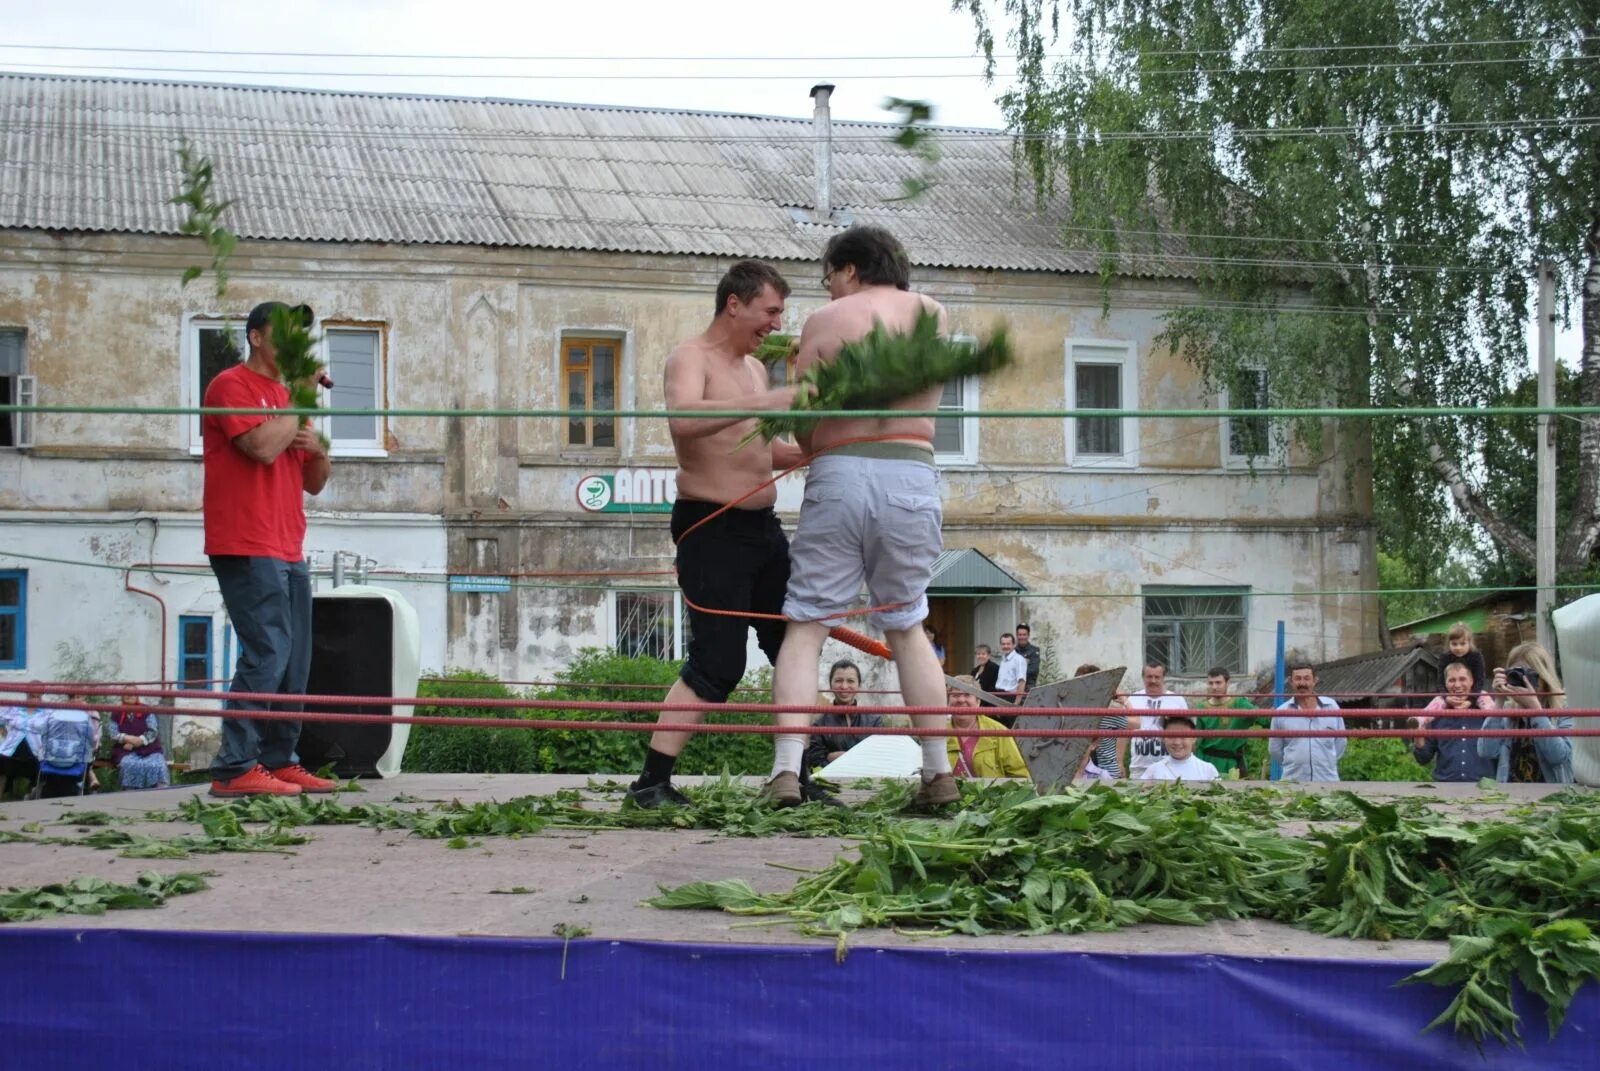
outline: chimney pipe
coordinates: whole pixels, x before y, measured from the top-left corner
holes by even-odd
[[[818,84],[811,88],[810,95],[815,103],[813,120],[815,141],[814,147],[815,195],[815,218],[820,222],[832,220],[831,176],[831,117],[829,102],[834,86],[830,84]]]

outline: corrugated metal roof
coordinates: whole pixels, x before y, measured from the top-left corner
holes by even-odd
[[[1318,692],[1339,696],[1344,705],[1350,705],[1351,697],[1377,696],[1394,691],[1397,683],[1403,680],[1419,665],[1426,667],[1433,680],[1438,676],[1438,658],[1421,645],[1407,648],[1374,652],[1341,659],[1316,667]]]
[[[977,592],[1016,593],[1026,591],[1027,586],[975,548],[943,550],[934,562],[928,589],[929,594]]]
[[[808,119],[545,103],[7,74],[0,74],[0,227],[178,234],[182,211],[168,202],[182,183],[176,151],[183,138],[216,164],[217,190],[234,202],[223,222],[245,238],[480,245],[813,260],[839,224],[804,222],[814,197],[812,126]],[[892,124],[833,123],[833,200],[851,221],[884,225],[898,236],[918,265],[1065,272],[1096,272],[1095,257],[1063,250],[1055,209],[1037,210],[1031,185],[1013,166],[1011,137],[1003,132],[941,128],[932,188],[912,202],[894,200],[924,165],[891,142]],[[1133,261],[1134,274],[1187,278],[1191,267],[1165,257],[1183,252],[1169,244],[1160,258]]]

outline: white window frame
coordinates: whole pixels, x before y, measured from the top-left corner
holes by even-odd
[[[373,373],[373,408],[385,408],[387,372],[388,331],[385,323],[378,321],[340,319],[322,322],[317,332],[320,337],[318,345],[320,361],[331,369],[330,337],[334,334],[371,334],[376,336]],[[387,457],[387,417],[375,417],[377,437],[369,439],[337,439],[332,436],[332,416],[317,417],[318,430],[330,440],[330,457]],[[330,392],[325,388],[319,388],[323,406],[330,406]]]
[[[21,335],[21,355],[18,372],[4,377],[12,379],[15,384],[13,404],[28,406],[37,404],[37,382],[35,376],[21,371],[27,367],[28,335],[26,328],[0,325],[0,331]],[[10,450],[26,450],[34,445],[35,414],[16,412],[0,417],[11,425],[11,444],[0,448]]]
[[[672,630],[672,650],[666,658],[670,660],[680,660],[686,656],[684,629],[686,618],[686,608],[680,591],[674,588],[639,588],[616,589],[608,591],[606,600],[607,646],[614,650],[618,649],[618,633],[620,622],[617,601],[618,594],[666,595],[670,594],[673,617]]]
[[[978,463],[979,449],[980,405],[979,376],[963,376],[960,382],[960,406],[958,411],[964,414],[961,418],[961,450],[956,452],[936,452],[936,460],[940,465],[974,466]],[[953,334],[950,341],[975,346],[979,343],[976,336],[965,334]]]
[[[1266,452],[1260,455],[1235,454],[1232,450],[1231,424],[1234,418],[1222,415],[1219,420],[1223,468],[1231,470],[1246,470],[1281,467],[1287,463],[1287,444],[1279,423],[1270,417],[1266,417],[1268,442]],[[1271,378],[1264,364],[1251,363],[1242,367],[1261,373],[1265,381],[1266,404],[1270,407],[1272,400]],[[1219,407],[1225,410],[1233,408],[1231,386],[1225,384],[1219,394]]]
[[[207,328],[222,328],[236,324],[241,341],[241,361],[245,355],[245,317],[226,317],[218,314],[201,313],[185,315],[183,323],[182,358],[180,381],[184,407],[199,408],[203,400],[199,387],[200,331]],[[201,456],[204,448],[201,416],[192,413],[187,415],[188,452],[193,456]]]
[[[565,348],[567,338],[615,340],[618,347],[618,366],[616,372],[616,409],[630,410],[635,408],[634,370],[635,364],[633,331],[625,327],[614,325],[583,325],[567,324],[556,326],[552,358],[553,408],[566,409]],[[598,447],[568,444],[566,420],[556,421],[556,455],[582,460],[627,458],[635,455],[635,422],[632,418],[617,419],[615,447]]]
[[[1133,343],[1119,340],[1094,338],[1068,338],[1065,343],[1065,384],[1068,410],[1077,409],[1076,371],[1080,362],[1079,348],[1100,351],[1093,356],[1084,356],[1081,363],[1091,365],[1114,365],[1120,368],[1119,390],[1121,410],[1138,410],[1137,386],[1138,382],[1137,351]],[[1124,469],[1137,468],[1139,463],[1139,420],[1132,418],[1122,418],[1122,453],[1116,455],[1079,453],[1076,441],[1077,419],[1069,415],[1065,421],[1066,465],[1077,468]]]

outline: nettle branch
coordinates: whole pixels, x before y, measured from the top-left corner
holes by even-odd
[[[214,191],[215,167],[209,157],[199,154],[185,139],[177,149],[182,177],[181,191],[167,202],[189,210],[179,228],[181,233],[200,237],[210,251],[215,297],[225,298],[229,280],[228,264],[237,246],[238,236],[222,224],[222,216],[234,202],[218,200]],[[317,409],[320,401],[317,383],[326,366],[314,356],[317,340],[294,309],[280,308],[273,310],[268,334],[275,351],[275,360],[296,409]],[[208,268],[192,265],[184,270],[180,285],[184,287],[204,275]],[[239,356],[231,330],[223,331],[223,340],[237,360]],[[310,424],[310,416],[300,416],[301,426]],[[326,436],[322,436],[324,447],[328,445]]]

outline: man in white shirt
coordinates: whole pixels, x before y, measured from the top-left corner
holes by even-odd
[[[1000,638],[1001,655],[999,672],[995,688],[996,694],[1005,697],[1019,699],[1025,694],[1028,665],[1026,658],[1016,651],[1015,636],[1011,633],[1003,633]]]
[[[1145,664],[1142,673],[1144,689],[1127,697],[1127,705],[1130,711],[1130,727],[1151,730],[1159,729],[1163,711],[1188,710],[1188,704],[1183,696],[1168,692],[1165,687],[1165,667],[1156,661]],[[1130,739],[1128,775],[1131,780],[1143,779],[1146,770],[1168,754],[1160,736],[1135,736]]]
[[[1340,781],[1339,762],[1346,749],[1347,738],[1301,737],[1274,737],[1269,739],[1269,754],[1272,760],[1281,764],[1281,779],[1287,781]],[[1274,716],[1270,727],[1275,730],[1342,730],[1346,727],[1341,715],[1320,713],[1339,710],[1338,704],[1332,699],[1316,694],[1315,669],[1308,663],[1291,664],[1289,680],[1293,698],[1279,705],[1278,710],[1294,710],[1295,716]]]
[[[1140,780],[1182,781],[1191,782],[1216,780],[1219,775],[1215,765],[1194,755],[1197,738],[1187,735],[1176,735],[1164,737],[1166,756],[1146,768]],[[1186,713],[1160,717],[1160,725],[1165,730],[1195,729],[1194,719]]]

